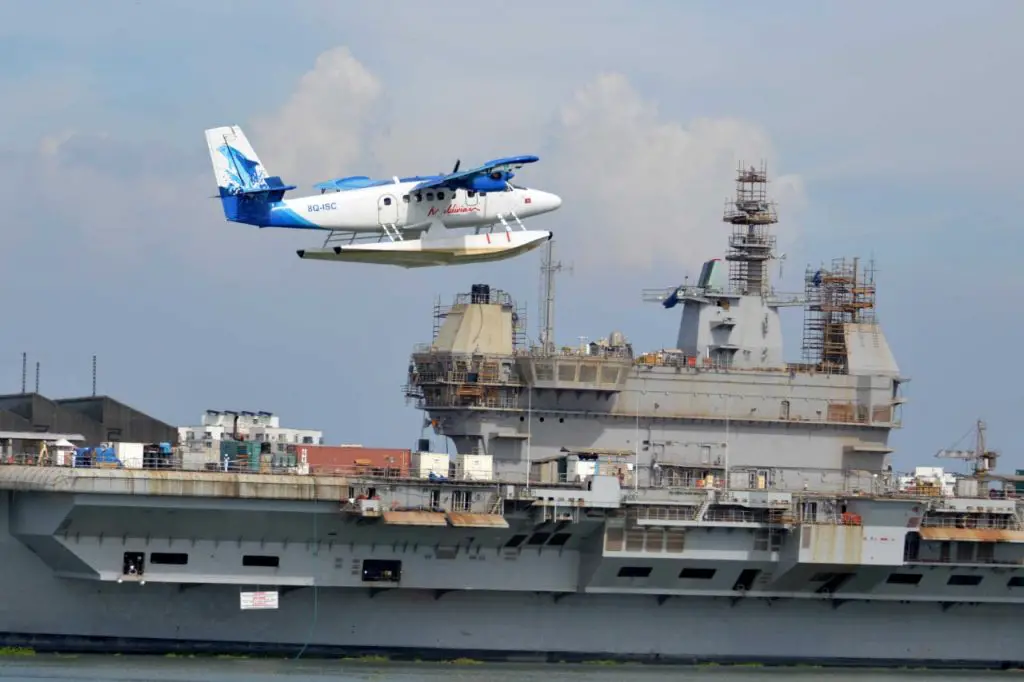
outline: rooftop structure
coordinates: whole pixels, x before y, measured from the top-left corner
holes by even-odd
[[[81,435],[86,444],[94,445],[105,442],[176,442],[177,434],[175,427],[152,417],[108,396],[96,396],[56,399],[50,399],[38,393],[21,393],[0,396],[0,429],[15,431],[68,433]]]
[[[319,430],[285,427],[281,427],[279,415],[266,411],[230,410],[211,410],[206,411],[202,416],[199,425],[178,427],[179,441],[191,449],[206,448],[219,449],[218,441],[238,439],[273,443],[277,451],[284,452],[288,444],[323,444],[323,432]]]

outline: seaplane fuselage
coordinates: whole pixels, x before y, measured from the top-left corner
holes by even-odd
[[[474,228],[493,225],[505,219],[510,222],[517,216],[520,220],[557,210],[561,204],[561,198],[552,193],[516,186],[501,191],[483,192],[463,189],[415,190],[420,181],[412,181],[339,191],[329,191],[319,195],[280,200],[269,204],[264,227],[339,230],[350,232],[381,232],[383,227],[401,230],[424,229],[436,223],[450,229]]]

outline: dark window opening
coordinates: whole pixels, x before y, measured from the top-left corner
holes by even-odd
[[[977,586],[982,580],[982,576],[976,575],[952,575],[947,582],[948,585],[963,586]]]
[[[364,560],[362,563],[362,581],[367,582],[399,582],[401,577],[401,561],[397,560]]]
[[[514,548],[518,547],[526,540],[527,536],[524,534],[516,534],[511,537],[505,544],[504,546],[508,548]]]
[[[473,190],[468,190],[467,193],[467,197],[471,198],[475,196],[475,191]]]
[[[404,203],[409,203],[410,199],[410,196],[408,195],[403,195],[402,199]]]
[[[915,574],[895,573],[888,576],[886,582],[890,584],[917,585],[921,580],[923,576],[920,574]]]
[[[442,200],[446,197],[445,196],[444,192],[440,192],[440,190],[437,194],[437,195],[438,200]]]
[[[384,205],[386,206],[390,206],[392,202],[390,197],[385,197],[384,200]]]
[[[548,543],[549,546],[564,546],[571,536],[571,534],[567,533],[555,533],[551,538],[551,539]]]
[[[707,580],[713,578],[716,572],[716,569],[701,568],[683,568],[679,574],[679,578],[684,579],[694,579]]]
[[[853,573],[833,573],[825,582],[816,589],[816,593],[829,594],[836,592],[840,587],[853,577]]]
[[[745,591],[751,589],[755,580],[760,573],[760,569],[743,569],[733,587],[733,590],[738,591]]]
[[[244,555],[242,559],[242,565],[248,567],[258,567],[275,568],[279,567],[279,556],[255,555]]]
[[[176,565],[187,565],[188,561],[188,555],[185,553],[172,553],[152,552],[149,560],[151,564]]]
[[[415,195],[416,201],[418,202],[422,202],[423,198],[422,193],[417,192]]]
[[[123,558],[122,571],[125,576],[140,576],[144,574],[145,568],[145,555],[141,552],[123,552]]]
[[[1007,587],[1024,587],[1024,576],[1014,576],[1009,579],[1007,583]]]
[[[536,546],[543,545],[547,540],[551,534],[549,533],[540,532],[532,534],[526,544]]]
[[[618,573],[618,577],[633,578],[637,578],[648,577],[652,571],[652,567],[646,567],[624,566],[619,569]]]
[[[429,191],[426,195],[426,200],[429,201],[433,201],[434,199],[434,193]]]

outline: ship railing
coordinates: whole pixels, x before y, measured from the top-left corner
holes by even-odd
[[[769,510],[755,510],[717,507],[711,506],[705,511],[704,520],[709,522],[732,523],[751,523],[766,524],[782,522],[782,514],[771,514]],[[779,509],[781,513],[789,510]]]
[[[667,350],[642,352],[636,356],[634,364],[646,367],[662,367],[699,369],[704,372],[709,371],[716,371],[733,373],[770,374],[790,373],[807,374],[836,374],[840,372],[808,363],[788,363],[774,367],[738,367],[730,363],[703,356],[686,355],[681,353]]]
[[[1004,516],[993,516],[977,515],[965,512],[966,513],[951,513],[945,514],[941,517],[931,516],[925,516],[921,523],[921,528],[939,528],[1006,531],[1019,530],[1015,516],[1010,515]]]
[[[414,401],[414,405],[417,409],[448,408],[456,407],[467,409],[477,408],[514,410],[522,408],[520,401],[513,396],[504,396],[500,395],[479,397],[471,396],[463,396],[454,394],[437,397],[406,393],[406,397]]]
[[[606,348],[602,347],[592,348],[583,348],[566,346],[549,350],[539,346],[527,348],[515,350],[513,354],[517,357],[544,359],[545,358],[577,358],[625,360],[633,360],[633,352],[627,348]]]
[[[45,468],[53,467],[62,468],[132,469],[163,470],[183,470],[183,459],[181,451],[176,451],[169,454],[144,454],[141,458],[127,462],[118,460],[110,461],[91,461],[86,458],[76,458],[73,453],[50,452],[47,456],[41,458],[39,452],[15,452],[0,458],[0,466],[5,465],[30,466]],[[83,465],[83,461],[90,463]]]
[[[690,521],[694,519],[699,507],[695,505],[663,506],[645,506],[631,508],[630,514],[634,519],[644,521]]]
[[[534,470],[529,477],[529,484],[540,486],[549,485],[572,486],[585,486],[591,475],[573,474],[553,474],[537,470],[538,466],[535,462]],[[614,462],[602,461],[599,465],[598,475],[618,477],[623,487],[631,486],[633,482],[631,471],[623,469],[622,465]]]
[[[973,556],[969,561],[960,560],[952,556],[948,558],[933,558],[905,557],[905,563],[913,565],[957,565],[965,567],[980,566],[994,566],[1017,567],[1024,565],[1024,557],[1017,559]]]
[[[516,375],[509,375],[504,378],[497,374],[490,374],[486,372],[472,372],[460,370],[453,370],[442,372],[414,372],[409,375],[408,386],[418,386],[426,384],[478,385],[483,386],[512,386],[523,385]]]
[[[198,473],[306,476],[310,475],[345,478],[351,481],[363,480],[419,483],[423,484],[436,483],[482,484],[495,485],[506,483],[497,479],[492,467],[462,463],[455,459],[444,473],[436,472],[432,479],[430,469],[415,471],[405,462],[388,467],[381,467],[357,464],[347,465],[313,465],[298,463],[292,465],[282,464],[279,457],[250,461],[243,459],[221,461],[216,452],[211,452],[201,459],[184,460],[180,453],[165,457],[144,457],[141,463],[98,462],[88,466],[75,466],[70,458],[62,464],[51,461],[39,464],[39,453],[20,453],[0,459],[0,465],[15,465],[66,470],[75,468],[137,470],[157,470],[187,474]]]

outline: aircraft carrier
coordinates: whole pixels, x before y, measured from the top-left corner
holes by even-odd
[[[728,253],[706,263],[697,281],[643,296],[682,313],[678,337],[671,349],[639,354],[620,331],[594,343],[556,346],[549,305],[539,343],[527,343],[521,311],[509,294],[480,284],[436,311],[433,339],[412,352],[405,394],[458,449],[441,471],[251,472],[57,467],[30,462],[0,466],[0,644],[43,650],[264,652],[284,655],[379,654],[398,657],[571,661],[580,659],[992,667],[1016,667],[1023,658],[1024,529],[1012,477],[997,475],[983,443],[963,457],[974,461],[974,474],[952,482],[899,476],[890,466],[889,432],[901,426],[903,378],[874,314],[873,270],[852,259],[808,269],[804,291],[777,293],[769,282],[776,214],[766,189],[766,169],[740,167],[735,198],[727,204]],[[787,307],[805,315],[801,363],[784,361],[780,314]]]

